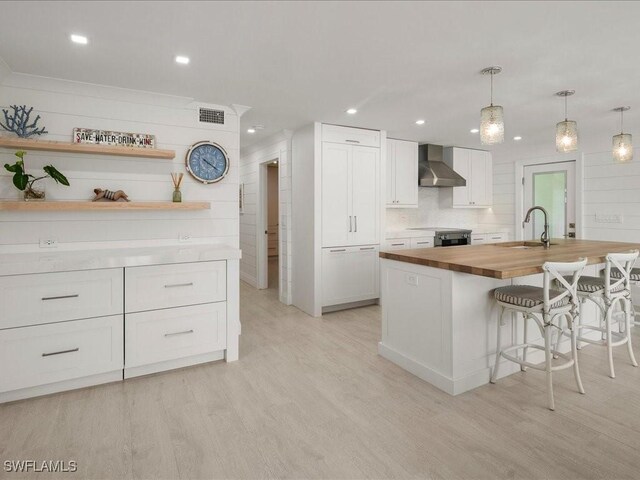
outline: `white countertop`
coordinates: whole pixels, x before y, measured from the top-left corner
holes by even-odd
[[[428,228],[419,230],[408,229],[392,231],[387,231],[385,238],[390,240],[393,239],[416,238],[421,237],[434,237],[435,235],[436,229],[429,229]],[[472,234],[507,233],[509,232],[509,229],[504,227],[498,228],[485,227],[471,228],[464,227],[460,229],[472,230]]]
[[[169,246],[158,246],[127,248],[113,248],[82,250],[74,250],[20,253],[6,253],[0,254],[0,276],[96,269],[129,267],[151,265],[237,259],[241,258],[241,250],[225,245],[199,245]]]

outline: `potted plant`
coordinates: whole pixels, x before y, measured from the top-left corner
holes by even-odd
[[[45,200],[45,192],[44,185],[35,185],[35,183],[46,178],[51,178],[58,183],[69,187],[69,180],[53,166],[49,165],[43,167],[44,175],[39,177],[26,173],[26,168],[24,162],[25,151],[20,150],[14,154],[18,159],[13,165],[5,164],[5,169],[13,174],[13,183],[19,190],[24,192],[24,201]]]

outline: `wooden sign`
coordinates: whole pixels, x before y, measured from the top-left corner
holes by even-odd
[[[135,147],[142,148],[155,148],[155,136],[147,134],[143,134],[123,132],[78,128],[73,128],[73,143],[86,144],[97,144]]]

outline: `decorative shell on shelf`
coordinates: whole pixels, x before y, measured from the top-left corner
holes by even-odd
[[[28,138],[34,135],[40,135],[48,133],[45,129],[45,127],[38,128],[37,125],[41,117],[38,114],[31,124],[30,122],[30,116],[33,110],[33,106],[29,108],[25,105],[20,106],[16,105],[11,105],[10,108],[14,111],[10,114],[7,108],[2,110],[4,117],[4,123],[0,122],[0,125],[3,129],[16,134],[22,138]]]
[[[128,196],[125,192],[121,190],[113,191],[107,190],[103,190],[99,188],[94,189],[95,197],[92,201],[107,200],[114,201],[123,200],[129,202]]]

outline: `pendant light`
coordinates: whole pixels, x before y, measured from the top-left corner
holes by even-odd
[[[631,161],[633,158],[632,134],[625,134],[623,128],[623,116],[624,112],[630,110],[631,107],[627,106],[614,108],[614,111],[620,112],[621,118],[621,133],[613,136],[612,142],[613,152],[613,160],[617,163],[623,163]]]
[[[577,123],[576,121],[568,120],[567,113],[567,97],[572,96],[575,92],[575,90],[566,90],[555,93],[557,96],[564,97],[565,101],[565,120],[556,124],[556,150],[559,152],[564,153],[577,150],[578,146],[578,136]]]
[[[502,67],[498,66],[486,67],[480,72],[484,75],[490,75],[491,81],[491,101],[490,105],[481,109],[480,132],[481,143],[485,145],[500,144],[504,142],[504,122],[503,107],[498,105],[493,105],[493,76],[502,72]]]

